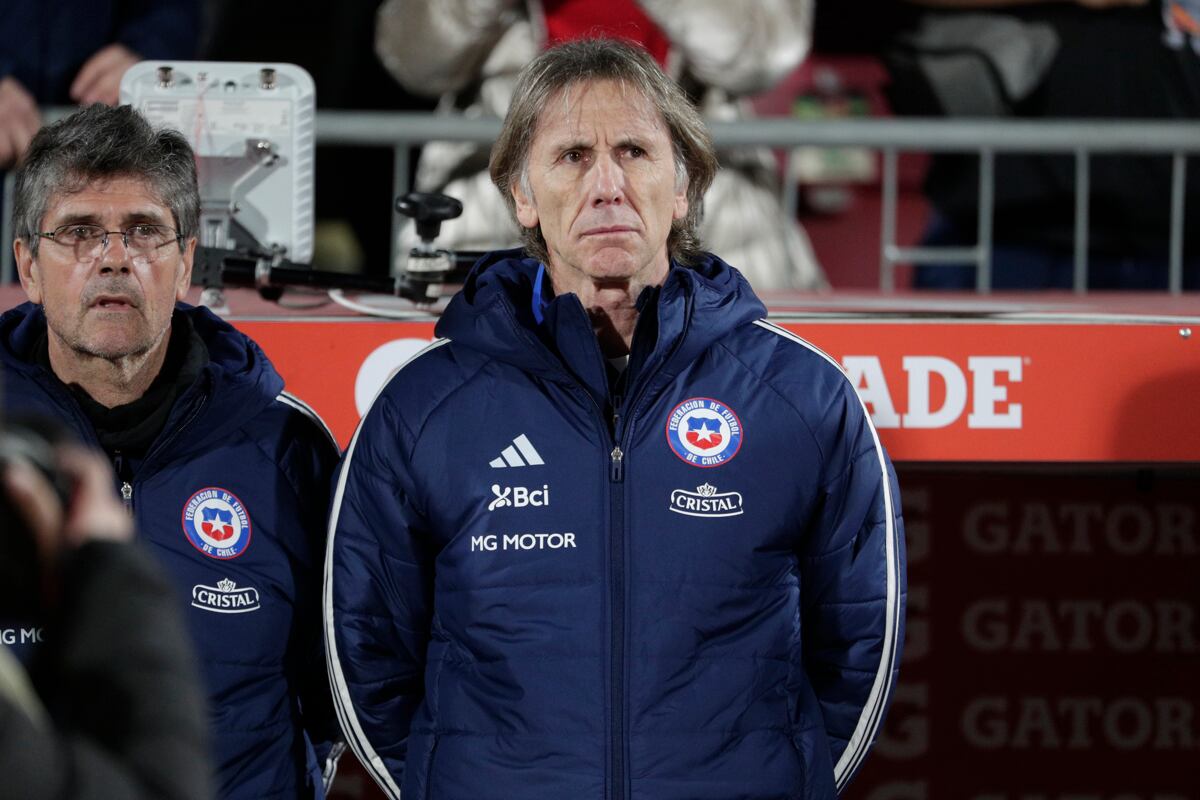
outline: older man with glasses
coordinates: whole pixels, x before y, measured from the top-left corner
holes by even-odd
[[[219,795],[224,798],[322,798],[321,758],[332,750],[337,730],[322,664],[322,648],[317,607],[329,478],[337,457],[337,446],[311,410],[283,391],[283,382],[256,344],[204,309],[181,305],[190,280],[199,224],[199,196],[192,148],[178,132],[155,130],[132,108],[94,105],[42,130],[34,139],[16,180],[13,247],[21,282],[31,302],[0,315],[0,350],[6,411],[56,416],[109,455],[117,474],[117,488],[143,539],[168,569],[188,617],[209,699]]]

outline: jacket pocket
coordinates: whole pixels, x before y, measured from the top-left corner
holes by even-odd
[[[802,741],[804,728],[798,722],[803,721],[804,716],[800,709],[801,699],[794,694],[788,692],[786,706],[787,724],[782,733],[786,738],[795,756],[797,768],[800,776],[799,786],[803,787],[795,797],[804,800],[808,798],[807,787],[810,781],[810,760],[806,757],[804,745]]]
[[[425,670],[425,701],[436,730],[438,716],[441,675],[450,646],[448,642],[437,640],[431,640],[427,648]]]
[[[433,773],[437,748],[439,741],[439,736],[435,733],[433,736],[425,771],[424,790],[424,800],[433,800],[434,796],[432,784],[433,784]]]
[[[801,744],[798,740],[800,735],[790,729],[786,734],[789,742],[796,756],[801,775],[801,786],[807,786],[809,782],[809,764]],[[802,792],[798,797],[807,797],[807,792]]]

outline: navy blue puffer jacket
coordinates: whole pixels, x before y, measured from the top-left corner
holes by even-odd
[[[164,566],[178,594],[199,658],[199,670],[210,706],[212,743],[219,797],[223,800],[315,800],[324,796],[321,761],[331,752],[338,730],[323,671],[319,602],[325,514],[338,447],[309,408],[283,391],[284,382],[256,344],[206,309],[179,305],[175,315],[186,315],[209,351],[209,361],[193,385],[178,397],[164,428],[123,487],[140,538]],[[35,344],[46,335],[46,319],[40,308],[25,303],[0,316],[0,355],[6,411],[55,417],[88,443],[97,444],[96,432],[72,394],[32,356]]]
[[[803,340],[764,321],[765,310],[738,272],[711,256],[695,268],[673,267],[662,288],[644,297],[623,398],[610,397],[604,362],[586,313],[575,295],[556,296],[536,317],[530,301],[538,263],[502,252],[482,261],[437,326],[440,339],[398,371],[377,398],[343,459],[333,504],[324,598],[330,672],[346,738],[390,797],[437,800],[712,800],[833,797],[861,763],[880,727],[899,663],[904,609],[904,549],[895,477],[857,394],[836,364]]]

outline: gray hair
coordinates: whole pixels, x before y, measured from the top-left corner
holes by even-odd
[[[652,57],[641,46],[617,39],[595,38],[567,42],[545,51],[526,66],[518,78],[513,97],[500,134],[492,150],[489,165],[490,177],[501,193],[514,220],[517,212],[511,188],[519,185],[528,195],[528,160],[542,111],[553,96],[581,83],[610,80],[639,91],[660,114],[671,138],[676,169],[677,185],[687,184],[688,212],[684,218],[673,221],[667,243],[670,256],[681,263],[691,263],[700,252],[697,230],[702,213],[702,200],[719,166],[708,129],[684,91],[661,70]],[[545,262],[549,256],[540,228],[521,227],[522,242],[530,255]]]
[[[37,254],[41,222],[53,198],[80,191],[94,181],[127,177],[146,181],[157,198],[171,211],[176,229],[185,239],[196,236],[199,228],[200,202],[194,155],[186,139],[174,130],[154,129],[142,115],[130,106],[110,107],[95,103],[43,128],[35,135],[16,174],[12,218],[15,235],[26,242],[33,254]]]

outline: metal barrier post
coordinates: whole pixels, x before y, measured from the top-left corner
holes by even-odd
[[[1182,293],[1183,249],[1184,205],[1186,178],[1186,157],[1182,152],[1176,151],[1173,156],[1172,172],[1171,211],[1168,288],[1171,294],[1178,295]]]
[[[393,175],[391,199],[392,205],[390,255],[390,262],[388,266],[388,274],[395,274],[398,267],[398,258],[400,250],[399,236],[402,223],[399,213],[395,210],[394,203],[399,196],[408,192],[410,187],[410,181],[408,160],[410,151],[408,141],[397,141],[393,149]]]
[[[880,286],[882,291],[890,293],[895,290],[893,250],[896,237],[897,175],[897,152],[895,148],[886,148],[883,152],[884,158],[880,261]]]
[[[1088,264],[1090,183],[1090,162],[1087,150],[1079,147],[1076,152],[1075,211],[1073,289],[1076,294],[1084,294],[1087,290]]]
[[[992,285],[992,244],[994,197],[994,151],[989,148],[980,148],[979,186],[976,289],[980,293],[990,293]]]
[[[798,197],[800,189],[796,164],[796,148],[788,148],[786,152],[784,174],[780,189],[780,200],[786,219],[794,224],[798,217]]]

